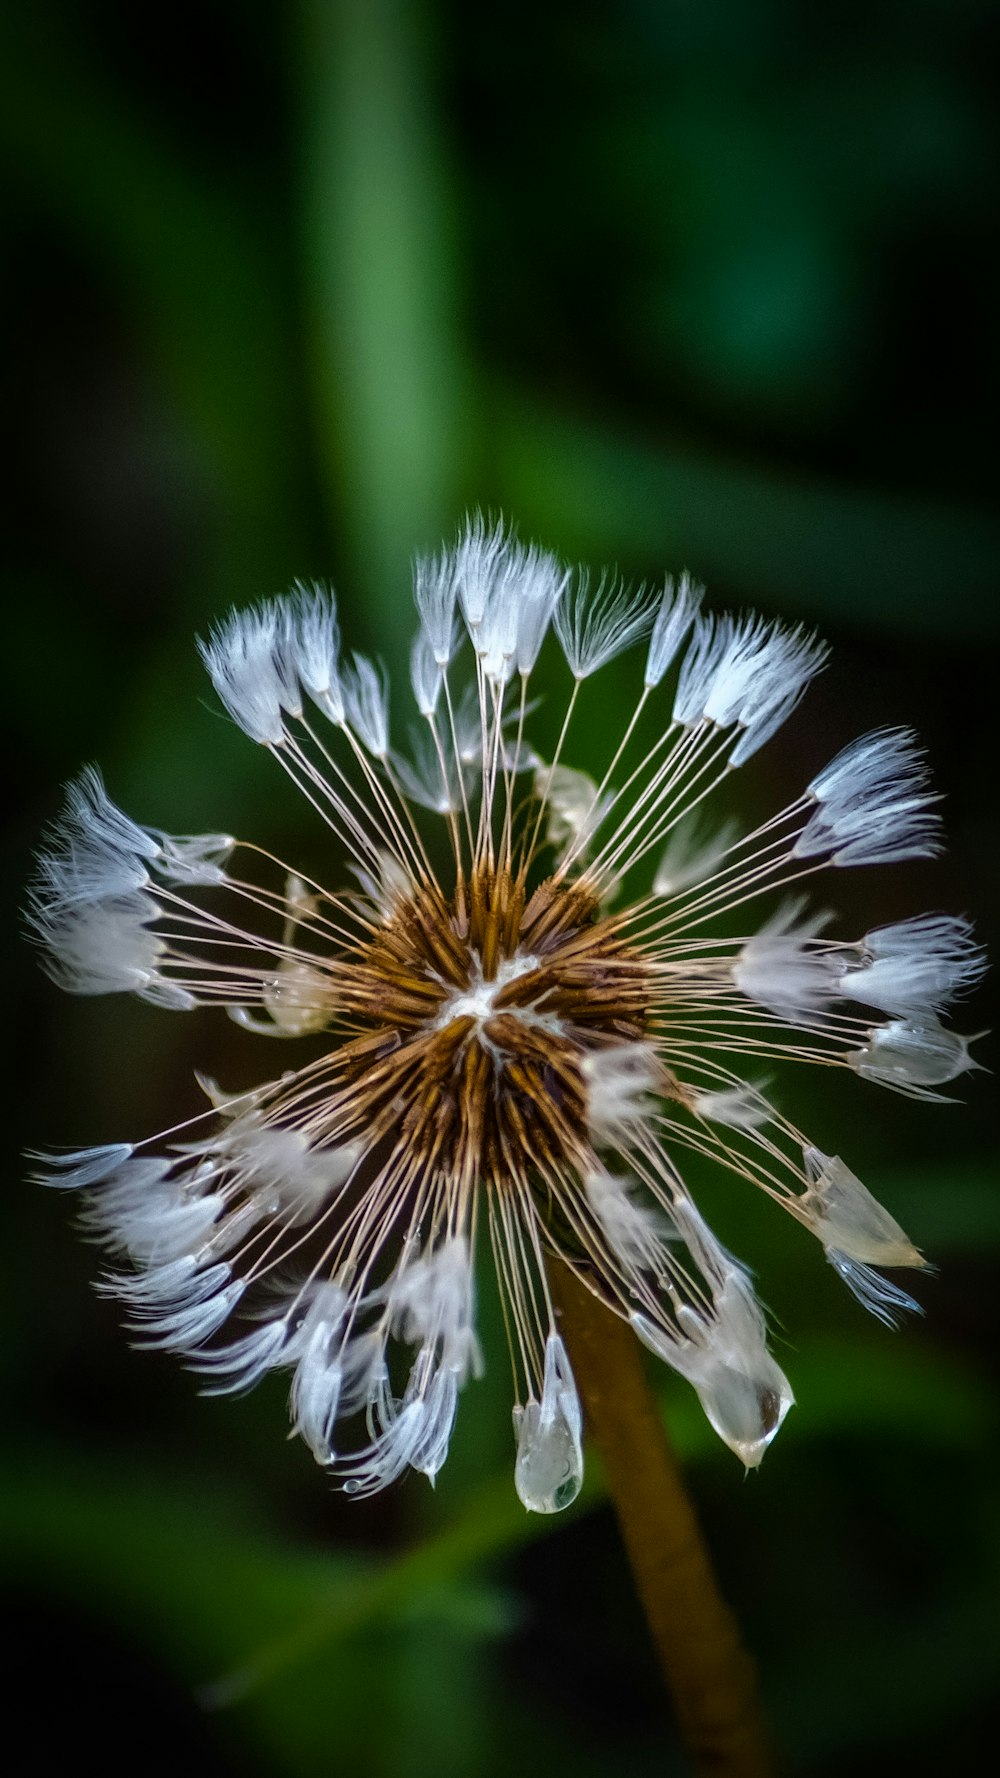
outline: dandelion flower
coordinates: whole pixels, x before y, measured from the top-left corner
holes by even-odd
[[[90,768],[72,786],[36,868],[29,917],[55,981],[75,994],[128,992],[174,1011],[220,1008],[251,1034],[294,1044],[253,1091],[229,1094],[202,1076],[203,1109],[160,1137],[45,1156],[42,1177],[79,1195],[84,1226],[113,1256],[99,1289],[120,1299],[141,1342],[180,1354],[212,1393],[246,1391],[272,1371],[289,1372],[292,1427],[349,1492],[369,1495],[413,1468],[433,1479],[445,1461],[462,1387],[481,1370],[474,1287],[476,1249],[489,1240],[503,1304],[514,1378],[515,1485],[526,1508],[549,1513],[572,1501],[582,1480],[581,1407],[546,1270],[555,1255],[657,1355],[695,1388],[712,1427],[748,1467],[758,1463],[793,1402],[748,1271],[714,1237],[684,1182],[684,1153],[706,1157],[766,1194],[810,1233],[851,1290],[883,1321],[915,1303],[881,1268],[920,1267],[922,1256],[842,1158],[821,1153],[764,1094],[760,1063],[833,1066],[916,1097],[931,1097],[975,1063],[940,1016],[978,977],[982,961],[964,919],[931,913],[842,942],[802,894],[812,874],[936,853],[939,825],[922,758],[908,731],[880,730],[849,745],[780,813],[747,833],[731,820],[706,824],[712,792],[774,735],[826,658],[814,636],[751,616],[707,616],[688,577],[654,592],[571,572],[546,553],[474,519],[453,548],[415,565],[418,632],[411,656],[412,746],[400,747],[384,671],[363,656],[344,657],[333,595],[319,585],[229,616],[200,648],[226,712],[308,799],[350,881],[330,888],[232,835],[171,836],[126,817]],[[638,702],[598,783],[569,763],[595,679],[629,648],[645,654]],[[550,632],[569,667],[567,699],[550,759],[528,745],[530,677]]]

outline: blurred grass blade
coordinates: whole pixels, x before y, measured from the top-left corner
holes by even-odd
[[[367,590],[372,637],[390,658],[402,659],[398,618],[399,602],[408,600],[408,564],[414,548],[434,546],[454,525],[457,467],[462,461],[462,354],[456,334],[455,268],[440,123],[429,80],[428,10],[399,0],[302,0],[301,62],[303,253],[322,473],[338,529],[345,529],[355,586]]]

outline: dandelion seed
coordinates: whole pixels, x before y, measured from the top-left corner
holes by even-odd
[[[653,894],[665,898],[674,896],[712,876],[740,834],[739,822],[728,819],[710,829],[705,829],[700,810],[695,810],[693,815],[678,823],[671,834],[656,871],[653,882]]]
[[[833,1001],[838,980],[837,967],[830,955],[809,944],[828,922],[825,913],[815,913],[801,919],[801,903],[793,902],[784,905],[741,949],[732,971],[735,985],[750,999],[787,1021],[798,1022],[821,1011]]]
[[[985,968],[980,948],[974,943],[968,921],[952,917],[927,914],[870,932],[857,949],[856,964],[839,977],[839,993],[884,1012],[918,1019],[941,1012],[951,1000],[974,985]]]
[[[607,575],[597,583],[475,518],[452,549],[415,565],[418,633],[410,659],[417,736],[410,748],[393,741],[387,676],[363,656],[343,661],[334,596],[317,584],[226,619],[200,647],[224,708],[309,800],[349,886],[311,882],[255,845],[221,833],[176,836],[138,825],[115,806],[93,768],[79,777],[37,863],[28,916],[54,980],[75,994],[127,992],[176,1010],[217,1009],[255,1036],[283,1038],[295,1062],[246,1093],[228,1093],[199,1076],[208,1105],[159,1137],[34,1158],[44,1179],[81,1197],[83,1226],[116,1260],[98,1288],[120,1300],[139,1342],[179,1353],[211,1393],[243,1392],[274,1371],[289,1373],[291,1426],[347,1491],[366,1496],[413,1469],[433,1480],[445,1459],[463,1386],[483,1368],[476,1333],[474,1260],[487,1232],[506,1315],[515,1401],[515,1486],[529,1511],[554,1512],[574,1498],[582,1480],[581,1407],[550,1293],[545,1256],[555,1254],[698,1394],[712,1427],[749,1467],[759,1462],[793,1401],[748,1274],[714,1239],[683,1182],[687,1149],[755,1185],[812,1234],[850,1290],[884,1322],[917,1305],[876,1267],[922,1266],[919,1251],[840,1157],[821,1154],[753,1084],[759,1062],[826,1066],[922,1098],[974,1067],[968,1043],[938,1022],[949,1001],[974,985],[983,963],[963,918],[925,914],[847,941],[825,937],[829,916],[781,897],[806,874],[933,853],[940,842],[925,767],[908,732],[883,729],[846,747],[795,802],[753,832],[702,824],[702,802],[776,731],[826,657],[814,637],[754,617],[701,616],[701,591],[684,578],[656,599]],[[599,782],[569,765],[598,670],[649,636],[638,701]],[[566,699],[550,764],[528,744],[529,680],[551,634],[563,651]]]

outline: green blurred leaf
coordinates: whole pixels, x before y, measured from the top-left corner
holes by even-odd
[[[76,1455],[27,1453],[9,1465],[0,1485],[0,1556],[8,1573],[27,1583],[58,1592],[105,1612],[150,1640],[195,1683],[222,1662],[250,1657],[272,1635],[296,1637],[302,1623],[357,1627],[377,1617],[420,1619],[450,1625],[466,1636],[506,1633],[513,1621],[511,1600],[492,1586],[466,1583],[455,1565],[421,1562],[415,1579],[404,1561],[388,1565],[354,1551],[321,1551],[283,1542],[263,1526],[240,1496],[212,1494],[156,1475],[137,1473],[126,1478],[103,1463],[86,1464]]]
[[[899,1440],[941,1449],[977,1450],[986,1443],[996,1427],[996,1409],[989,1381],[960,1359],[948,1357],[921,1340],[867,1325],[856,1337],[811,1340],[799,1350],[781,1355],[783,1365],[793,1377],[799,1405],[781,1437],[813,1439],[855,1437]]]
[[[327,1644],[417,1614],[468,1632],[501,1635],[512,1623],[510,1602],[490,1588],[470,1587],[464,1577],[479,1564],[558,1530],[567,1520],[524,1514],[506,1471],[461,1499],[447,1524],[412,1549],[386,1561],[285,1547],[231,1500],[192,1499],[185,1489],[138,1475],[123,1489],[121,1477],[100,1468],[36,1457],[23,1459],[8,1475],[0,1536],[6,1556],[22,1573],[99,1602],[183,1649],[192,1680],[228,1664],[227,1677],[208,1690],[215,1703],[234,1702]],[[850,1342],[814,1342],[787,1360],[801,1404],[782,1441],[851,1435],[975,1450],[993,1422],[991,1398],[985,1383],[961,1365],[921,1347],[868,1338]],[[693,1394],[671,1380],[667,1411],[673,1441],[687,1459],[719,1458],[739,1477],[706,1423]],[[598,1464],[592,1458],[575,1516],[604,1498]],[[767,1464],[780,1463],[780,1445]]]
[[[950,1253],[975,1253],[993,1249],[1000,1240],[1000,1185],[996,1168],[984,1162],[979,1164],[963,1161],[958,1165],[881,1172],[879,1184],[893,1203],[904,1207],[910,1227],[920,1230],[920,1240],[931,1256],[943,1256]]]
[[[293,571],[307,487],[293,324],[291,258],[283,263],[273,250],[274,219],[251,184],[241,187],[217,168],[197,164],[186,141],[166,138],[149,112],[140,112],[127,89],[117,90],[64,13],[6,9],[0,45],[0,151],[19,190],[31,196],[114,282],[134,326],[147,337],[150,364],[184,414],[226,538],[212,567],[215,597],[234,596],[275,576],[281,585]]]
[[[949,1597],[946,1603],[873,1627],[860,1620],[850,1635],[825,1646],[821,1662],[808,1646],[775,1674],[771,1689],[774,1713],[785,1747],[805,1771],[817,1760],[829,1760],[863,1751],[869,1758],[881,1750],[890,1758],[902,1744],[912,1745],[915,1737],[942,1724],[957,1723],[974,1704],[995,1698],[998,1675],[995,1592],[1000,1576],[995,1551],[986,1548],[978,1584]]]
[[[968,637],[996,634],[1000,613],[995,591],[1000,555],[1000,527],[985,513],[825,482],[810,476],[706,453],[684,443],[654,442],[542,406],[532,396],[497,388],[493,414],[497,474],[505,498],[527,529],[570,541],[574,550],[593,559],[666,560],[768,603],[784,603],[801,614],[842,619],[861,628]]]

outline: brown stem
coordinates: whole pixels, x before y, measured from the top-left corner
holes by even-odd
[[[771,1778],[776,1768],[759,1707],[753,1662],[742,1644],[736,1620],[718,1592],[708,1554],[646,1375],[638,1342],[625,1323],[603,1306],[569,1268],[558,1262],[551,1265],[551,1286],[590,1434],[599,1453],[636,1583],[683,1736],[697,1773],[719,1778]]]

